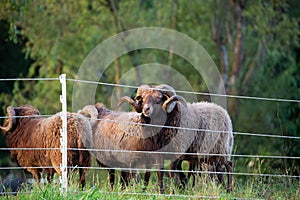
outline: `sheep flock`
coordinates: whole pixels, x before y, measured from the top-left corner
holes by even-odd
[[[138,89],[134,98],[127,96],[121,98],[118,106],[128,102],[134,111],[109,110],[104,104],[100,103],[85,106],[76,113],[68,113],[67,121],[68,139],[67,163],[69,169],[78,167],[80,187],[85,187],[85,180],[86,172],[91,165],[91,160],[93,156],[101,168],[105,167],[108,171],[111,190],[114,186],[115,174],[116,167],[121,170],[121,182],[123,189],[141,168],[146,169],[143,182],[146,188],[149,182],[151,168],[157,168],[159,193],[164,193],[164,186],[163,181],[165,161],[170,161],[169,179],[175,183],[171,185],[186,188],[189,178],[193,177],[193,186],[195,182],[195,174],[201,175],[204,166],[209,166],[210,174],[216,174],[217,180],[225,185],[227,192],[232,191],[232,178],[233,166],[231,157],[234,141],[232,123],[227,111],[219,105],[209,102],[188,102],[181,96],[177,95],[173,87],[161,84],[163,85],[141,85]],[[60,150],[60,131],[62,124],[59,114],[44,118],[37,109],[31,105],[24,105],[19,107],[7,106],[7,117],[0,129],[6,137],[6,144],[10,151],[11,159],[24,169],[32,174],[36,182],[40,180],[42,172],[46,174],[48,182],[52,180],[55,173],[61,174],[60,165],[62,158]],[[182,161],[186,161],[190,165],[186,175],[182,168]],[[226,174],[227,185],[225,184],[223,174]]]

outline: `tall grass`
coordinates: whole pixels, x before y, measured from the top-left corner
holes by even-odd
[[[70,200],[77,199],[83,200],[88,199],[167,199],[190,199],[194,198],[199,199],[203,198],[234,199],[238,198],[255,199],[300,199],[300,185],[299,180],[290,178],[262,177],[253,177],[249,176],[245,177],[239,176],[234,176],[234,186],[233,190],[230,194],[226,193],[225,186],[218,184],[213,180],[206,173],[196,177],[196,187],[191,187],[191,179],[186,189],[181,189],[175,188],[175,194],[170,196],[171,188],[171,182],[166,176],[164,180],[165,190],[165,195],[160,195],[158,191],[157,178],[156,173],[152,173],[149,186],[145,189],[141,181],[132,180],[129,186],[122,190],[118,180],[113,191],[110,190],[106,170],[89,170],[87,178],[87,183],[85,189],[81,190],[78,185],[78,176],[76,172],[71,173],[67,194],[62,194],[61,191],[60,184],[55,182],[48,184],[34,184],[32,188],[25,188],[16,196],[11,195],[3,196],[1,198],[10,199],[23,199],[27,200],[36,199],[66,199]],[[116,177],[120,177],[118,173]]]

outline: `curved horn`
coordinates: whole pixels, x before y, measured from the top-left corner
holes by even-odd
[[[1,129],[3,133],[5,133],[11,130],[13,126],[14,125],[16,120],[15,117],[15,111],[13,106],[8,106],[7,109],[7,114],[9,118],[7,119],[8,123],[7,126],[3,127],[4,126],[0,126],[0,130]]]
[[[117,106],[118,107],[120,107],[124,102],[128,102],[129,104],[133,106],[133,107],[136,112],[140,112],[142,111],[139,105],[131,98],[127,96],[123,96],[125,97],[121,97],[119,102]]]
[[[96,123],[98,115],[98,111],[94,105],[89,105],[85,106],[80,110],[76,113],[78,113],[88,118],[90,118],[90,123],[91,121],[92,126]]]
[[[166,100],[162,106],[166,111],[168,113],[172,112],[175,107],[176,103],[176,101],[178,101],[182,103],[185,107],[187,107],[187,103],[185,99],[182,96],[176,95],[174,96],[173,96]]]
[[[162,84],[155,87],[155,88],[159,89],[162,93],[168,97],[172,97],[172,96],[176,95],[174,88],[168,85]]]

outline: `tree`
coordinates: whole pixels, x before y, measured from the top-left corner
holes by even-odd
[[[26,58],[22,50],[25,40],[24,38],[20,39],[20,43],[16,44],[9,40],[9,22],[2,20],[0,20],[0,63],[0,78],[8,78],[21,77],[25,76],[28,72],[29,67],[32,61],[32,60]],[[0,81],[0,95],[1,103],[0,116],[5,116],[6,107],[14,102],[11,102],[14,85],[13,81]],[[9,162],[9,152],[5,151],[0,153],[4,159],[0,159],[0,166],[7,166]],[[0,147],[6,147],[5,138],[1,133],[0,136]],[[5,177],[9,172],[7,171],[1,170],[1,177]],[[1,125],[5,119],[1,119],[0,121]]]
[[[276,48],[278,55],[288,56],[287,52],[290,52],[290,48],[294,45],[297,45],[299,40],[297,34],[299,34],[298,25],[298,20],[294,19],[290,20],[287,15],[287,3],[280,1],[255,1],[247,2],[243,0],[237,0],[221,1],[213,0],[212,24],[211,22],[213,40],[215,41],[219,54],[221,70],[229,95],[242,95],[247,94],[247,88],[251,87],[251,82],[258,69],[263,65],[265,60]],[[229,109],[231,113],[239,114],[238,106],[239,102],[230,98],[229,105]]]
[[[26,57],[32,59],[29,69],[11,68],[15,76],[19,76],[21,70],[24,77],[57,77],[62,73],[66,73],[69,78],[75,78],[78,69],[84,59],[90,51],[105,39],[120,32],[138,27],[163,27],[173,29],[183,33],[191,37],[202,45],[217,64],[223,77],[228,94],[280,98],[292,98],[299,99],[297,92],[299,88],[299,62],[297,58],[299,49],[299,19],[297,2],[292,0],[288,1],[270,0],[265,1],[225,0],[201,1],[169,0],[165,1],[155,0],[124,1],[114,0],[107,0],[95,1],[86,0],[80,1],[0,1],[0,18],[10,24],[9,33],[11,40],[22,46]],[[236,131],[260,133],[296,134],[300,125],[296,114],[298,110],[298,104],[292,104],[228,98],[229,104],[228,108]],[[118,58],[102,75],[101,82],[117,83],[123,74],[132,68],[136,69],[136,75],[132,85],[139,85],[143,79],[143,75],[137,70],[137,66],[147,63],[160,63],[170,66],[189,80],[195,91],[208,92],[205,82],[197,76],[192,65],[178,55],[149,48],[131,52]],[[1,98],[4,106],[12,102],[16,105],[31,103],[40,109],[43,114],[51,114],[61,110],[59,100],[60,86],[57,81],[12,82],[12,89],[0,94],[6,98]],[[285,145],[282,141],[250,137],[250,143],[244,137],[236,136],[237,153],[283,154],[298,155],[298,151],[293,148],[298,146],[297,140]],[[106,103],[110,102],[112,86],[98,86],[96,100]],[[72,94],[72,82],[68,82],[68,97]],[[199,95],[198,100],[210,99]],[[5,71],[6,77],[10,75],[10,70]],[[283,150],[290,145],[290,152]],[[71,106],[71,98],[68,98],[68,105]]]

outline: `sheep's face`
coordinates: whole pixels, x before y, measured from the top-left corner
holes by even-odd
[[[166,98],[162,93],[161,91],[153,89],[147,89],[141,94],[135,97],[135,100],[137,104],[141,107],[141,111],[144,116],[149,117],[158,109],[161,111],[161,108]]]
[[[175,91],[174,90],[171,86],[165,85],[161,84],[163,85],[152,85],[154,86],[144,85],[140,86],[137,91],[137,94],[134,100],[127,96],[122,97],[119,102],[118,107],[123,103],[126,102],[133,106],[134,110],[139,113],[142,113],[144,117],[148,117],[150,118],[154,113],[157,117],[163,114],[170,113],[173,111],[178,101],[182,103],[182,104],[186,106],[186,102],[184,98],[180,96],[176,95]]]

